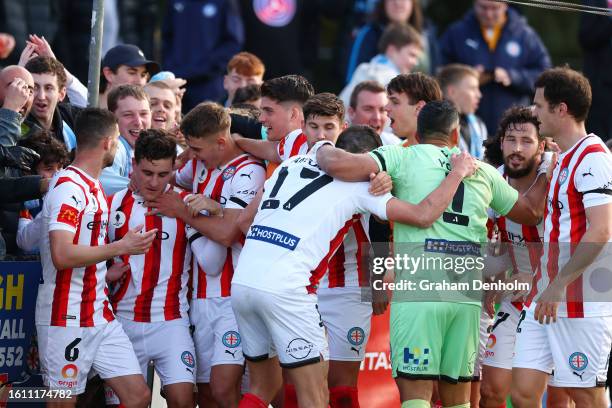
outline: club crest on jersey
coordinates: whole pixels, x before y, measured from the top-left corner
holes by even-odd
[[[565,168],[561,169],[558,179],[558,183],[560,186],[564,184],[566,182],[569,175],[569,170],[568,168]]]
[[[222,340],[223,345],[229,348],[235,348],[239,346],[241,342],[241,338],[239,333],[235,331],[228,331],[223,335]]]
[[[354,327],[350,329],[349,330],[347,334],[347,339],[351,345],[356,346],[362,345],[365,339],[365,334],[364,330],[360,327]]]
[[[117,211],[112,215],[111,224],[116,228],[120,228],[124,225],[126,221],[126,217],[124,213],[121,211]]]
[[[234,166],[229,166],[225,168],[222,173],[222,179],[225,181],[229,180],[231,178],[235,175],[236,171],[236,167]]]
[[[570,355],[568,361],[571,369],[577,371],[582,371],[586,369],[588,365],[588,359],[586,355],[584,353],[580,352],[575,352]]]
[[[190,351],[183,351],[181,355],[181,360],[186,366],[190,368],[194,368],[195,366],[195,359],[193,355]]]

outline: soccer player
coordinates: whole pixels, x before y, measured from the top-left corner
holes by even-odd
[[[351,94],[347,111],[350,125],[366,125],[372,127],[380,136],[384,144],[398,144],[402,141],[396,136],[384,130],[387,125],[388,119],[386,108],[388,101],[386,91],[383,85],[375,81],[370,80],[361,82],[355,86]]]
[[[306,136],[301,132],[304,121],[302,106],[314,93],[312,85],[304,78],[298,75],[289,75],[278,78],[274,78],[264,82],[261,87],[262,97],[260,121],[267,129],[267,141],[240,138],[236,140],[239,147],[258,158],[274,163],[279,163],[296,154],[305,154],[308,148]]]
[[[442,93],[438,84],[433,78],[421,73],[411,73],[399,75],[391,80],[387,86],[388,99],[389,101],[386,107],[390,121],[390,126],[394,134],[403,140],[403,146],[409,146],[419,143],[416,137],[417,125],[417,118],[421,108],[428,102],[442,100]]]
[[[460,125],[461,135],[459,147],[463,150],[470,152],[471,155],[479,159],[483,159],[484,155],[483,143],[488,137],[487,129],[485,124],[475,113],[477,109],[482,95],[479,88],[479,75],[478,71],[468,65],[458,64],[450,64],[445,66],[438,72],[437,79],[443,92],[444,98],[454,103],[460,114]]]
[[[138,225],[145,225],[158,231],[151,248],[146,254],[117,257],[116,262],[130,267],[121,280],[117,282],[111,296],[111,301],[118,320],[132,343],[144,376],[146,376],[149,362],[154,361],[169,407],[192,407],[196,365],[194,345],[189,329],[187,286],[191,264],[191,253],[189,241],[190,230],[183,221],[173,218],[149,214],[149,209],[145,203],[154,200],[169,189],[176,155],[176,143],[166,131],[149,129],[142,132],[135,144],[132,176],[133,192],[127,188],[116,193],[109,199],[110,211],[109,238],[111,242],[119,240],[131,229]],[[176,189],[183,198],[188,194]]]
[[[89,107],[82,112],[76,122],[77,148],[74,163],[54,176],[43,205],[43,221],[41,251],[43,274],[36,303],[36,324],[42,373],[45,384],[52,389],[71,389],[74,395],[83,394],[89,373],[93,368],[116,393],[124,407],[147,407],[150,400],[150,392],[146,384],[131,344],[110,308],[105,279],[107,271],[106,261],[116,256],[143,254],[149,249],[157,233],[154,228],[144,232],[142,224],[128,231],[121,240],[108,244],[107,240],[109,212],[104,192],[97,178],[103,167],[111,165],[117,147],[118,129],[116,119],[109,111]],[[62,406],[74,406],[77,400],[73,398]]]
[[[207,406],[213,401],[221,407],[237,407],[240,397],[240,384],[244,369],[244,358],[242,354],[242,338],[231,307],[232,278],[242,247],[240,233],[236,221],[239,215],[255,196],[265,180],[265,169],[263,163],[242,151],[230,136],[230,116],[226,109],[214,103],[202,103],[187,114],[181,124],[181,130],[196,158],[187,163],[176,175],[176,184],[195,193],[204,195],[220,203],[224,214],[220,217],[199,215],[193,216],[178,195],[163,194],[148,204],[165,215],[178,218],[194,228],[202,236],[219,244],[217,253],[212,255],[221,262],[206,260],[193,265],[193,291],[190,312],[191,323],[195,326],[194,339],[196,349],[197,371],[196,377],[200,406]]]
[[[545,137],[552,137],[562,151],[548,190],[544,223],[544,250],[536,275],[536,282],[519,322],[513,363],[512,402],[517,408],[539,406],[549,374],[554,370],[554,380],[552,386],[564,388],[578,407],[606,407],[604,385],[612,337],[612,303],[589,301],[588,295],[601,288],[591,287],[597,278],[593,272],[582,274],[612,236],[612,155],[598,136],[586,133],[584,122],[591,103],[591,89],[588,80],[581,74],[568,68],[555,68],[543,72],[535,83],[534,112],[540,122],[540,134]]]
[[[459,157],[452,173],[432,195],[416,205],[394,199],[388,194],[376,197],[368,193],[368,183],[344,183],[322,173],[316,158],[316,149],[329,141],[322,141],[313,147],[311,154],[294,156],[283,163],[266,183],[257,214],[251,227],[233,279],[234,294],[232,304],[243,335],[243,348],[250,374],[250,393],[243,397],[240,407],[266,407],[281,386],[280,366],[287,369],[289,378],[296,388],[299,406],[326,407],[329,401],[325,379],[325,361],[327,345],[324,328],[317,307],[316,288],[321,277],[327,270],[329,259],[341,243],[356,213],[370,212],[380,217],[425,226],[437,218],[448,203],[461,178],[473,171],[473,164],[467,155]]]
[[[227,94],[227,98],[225,102],[225,107],[230,107],[234,102],[234,96],[237,89],[250,85],[261,85],[263,81],[263,77],[265,72],[265,67],[262,61],[254,54],[247,52],[240,52],[231,58],[227,65],[227,73],[224,77],[223,83],[223,87]]]
[[[434,381],[439,379],[439,391],[443,406],[469,407],[470,386],[477,347],[480,312],[480,302],[445,301],[444,296],[440,302],[394,301],[391,307],[391,342],[393,375],[398,386],[403,407],[429,407]],[[407,148],[400,146],[384,146],[368,154],[355,155],[325,146],[319,149],[317,159],[321,168],[333,176],[348,180],[367,180],[370,174],[386,170],[394,181],[394,194],[412,203],[424,197],[448,172],[448,157],[458,150],[459,129],[458,112],[449,101],[433,101],[421,107],[418,119],[418,132],[421,144]],[[540,214],[536,202],[543,197],[546,184],[546,177],[540,177],[529,194],[521,197],[509,186],[492,166],[482,163],[475,175],[464,180],[458,190],[452,204],[430,228],[420,229],[399,223],[394,224],[394,240],[396,252],[422,257],[423,251],[411,253],[419,248],[429,249],[453,256],[453,247],[446,245],[448,241],[468,242],[477,254],[480,250],[477,243],[486,242],[487,207],[491,206],[499,213],[520,222],[537,224]],[[423,279],[439,280],[441,271],[432,270],[430,277],[426,268],[416,270]],[[396,270],[396,281],[406,278],[400,270]],[[416,291],[414,295],[428,296],[426,300],[432,300],[427,293]],[[413,249],[397,246],[398,244],[411,245]],[[403,294],[395,291],[394,298]]]

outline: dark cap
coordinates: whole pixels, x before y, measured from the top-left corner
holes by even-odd
[[[145,58],[144,54],[137,46],[129,44],[122,44],[114,47],[107,51],[107,52],[102,60],[101,67],[108,67],[114,70],[121,65],[125,65],[131,67],[146,66],[147,71],[151,76],[160,71],[160,67],[156,62],[148,60]]]

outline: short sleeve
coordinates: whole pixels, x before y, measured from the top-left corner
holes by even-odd
[[[586,155],[576,169],[574,176],[574,184],[577,191],[583,194],[582,200],[585,208],[612,203],[612,155],[607,152],[594,152]]]
[[[357,208],[361,213],[370,213],[381,219],[386,220],[388,219],[386,210],[387,202],[394,197],[389,193],[381,196],[374,196],[368,191],[369,183],[365,182],[360,182],[355,184],[355,188],[353,193],[356,200]]]
[[[282,162],[294,156],[299,155],[306,154],[308,150],[307,138],[303,133],[299,132],[292,132],[280,141],[277,145],[277,152]]]
[[[243,209],[247,207],[250,202],[254,199],[257,193],[264,183],[266,174],[265,169],[260,163],[251,163],[240,168],[232,178],[229,193],[228,200],[225,206],[226,209]]]
[[[196,169],[196,160],[192,159],[183,165],[180,169],[176,171],[175,180],[176,185],[187,190],[191,191],[193,188],[193,182],[194,176]]]
[[[492,169],[487,172],[492,192],[492,197],[490,207],[497,213],[504,216],[514,207],[518,199],[518,191],[511,187],[504,179],[497,170]]]
[[[401,170],[401,164],[408,149],[400,145],[388,145],[377,148],[368,154],[375,159],[380,171],[386,171],[393,179],[397,176]]]
[[[49,205],[49,231],[60,230],[76,233],[81,215],[86,206],[86,198],[82,189],[76,184],[72,182],[65,182],[52,189],[45,199],[45,205]]]

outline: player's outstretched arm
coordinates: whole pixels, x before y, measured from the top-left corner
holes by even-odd
[[[54,230],[49,232],[50,246],[52,261],[57,270],[88,266],[122,255],[132,255],[145,253],[150,247],[157,233],[157,229],[155,229],[141,233],[143,226],[141,225],[130,231],[120,240],[106,245],[96,246],[80,245],[72,243],[75,235],[71,232],[63,230]]]
[[[422,228],[428,228],[441,216],[444,211],[450,204],[457,189],[463,178],[470,176],[475,172],[478,166],[476,161],[469,154],[464,152],[451,158],[452,170],[437,188],[416,205],[394,198],[387,203],[387,216],[389,220]]]
[[[369,181],[372,173],[377,174],[379,170],[377,163],[369,154],[358,154],[350,153],[335,147],[330,144],[325,144],[318,149],[316,153],[317,163],[322,170],[329,175],[340,180],[347,181]]]
[[[231,135],[241,149],[260,159],[270,161],[268,162],[280,163],[281,159],[278,154],[277,147],[279,143],[266,140],[258,140],[245,138],[236,134]]]

